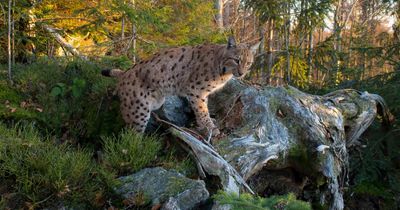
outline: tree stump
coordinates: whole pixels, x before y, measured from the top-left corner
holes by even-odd
[[[213,138],[213,146],[205,144],[199,139],[182,130],[174,128],[172,133],[182,139],[191,149],[200,165],[207,173],[219,176],[224,190],[237,192],[241,190],[254,191],[259,194],[264,195],[293,192],[305,199],[329,205],[331,209],[344,209],[343,189],[346,185],[348,171],[349,147],[356,146],[358,138],[370,125],[379,113],[382,117],[383,123],[388,124],[393,119],[383,99],[377,95],[349,89],[336,91],[323,96],[311,95],[289,86],[283,87],[265,87],[259,88],[242,83],[236,80],[231,80],[223,89],[212,96],[209,100],[209,107],[217,122],[219,127],[225,135],[217,140]]]

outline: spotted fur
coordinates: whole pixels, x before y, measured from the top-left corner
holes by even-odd
[[[206,132],[212,131],[215,136],[220,133],[210,117],[207,105],[207,100],[208,96],[225,85],[227,81],[233,77],[241,78],[248,72],[253,60],[258,44],[251,47],[244,44],[236,45],[234,39],[230,38],[227,45],[208,45],[190,46],[166,49],[139,63],[126,72],[117,69],[102,71],[103,75],[110,76],[118,78],[117,91],[121,101],[121,111],[124,121],[131,127],[140,132],[144,131],[149,120],[151,111],[160,108],[164,102],[166,96],[175,95],[187,97],[194,111],[199,129]]]

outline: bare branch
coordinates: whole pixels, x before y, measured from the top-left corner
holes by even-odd
[[[80,52],[65,40],[56,30],[56,29],[48,25],[44,24],[42,24],[42,27],[47,31],[48,31],[51,36],[56,39],[57,42],[61,45],[69,52],[73,55],[82,59],[83,60],[88,60],[88,58],[80,53]]]

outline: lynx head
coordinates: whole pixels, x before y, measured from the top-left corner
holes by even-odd
[[[233,76],[240,78],[247,74],[254,60],[255,55],[260,44],[260,42],[254,45],[242,44],[237,45],[233,37],[229,37],[227,46],[224,54],[221,68],[224,74],[233,74]]]

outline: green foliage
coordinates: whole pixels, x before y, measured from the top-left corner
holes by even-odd
[[[307,71],[308,69],[307,62],[302,59],[299,57],[291,56],[290,59],[290,72],[293,83],[298,87],[305,88],[308,84]],[[284,55],[279,57],[278,62],[276,62],[272,69],[272,73],[276,73],[280,71],[279,70],[283,71],[283,69],[286,69],[287,61],[286,56]]]
[[[101,76],[99,68],[96,65],[79,61],[65,62],[44,59],[30,65],[18,65],[15,69],[15,87],[10,87],[6,84],[3,85],[7,88],[4,94],[0,94],[0,112],[4,116],[14,117],[14,119],[20,119],[16,115],[30,116],[25,119],[31,119],[41,123],[49,131],[59,136],[66,135],[72,140],[91,140],[103,135],[119,131],[123,127],[123,122],[119,114],[119,109],[118,102],[109,94],[108,89],[113,90],[115,86],[113,80]],[[10,107],[16,107],[15,111],[11,113],[4,108],[6,99],[10,101]],[[27,103],[25,108],[19,106],[22,102]],[[101,65],[107,66],[110,65],[108,61]]]
[[[145,136],[129,130],[125,130],[121,132],[120,137],[103,137],[104,158],[105,164],[110,169],[115,171],[119,174],[124,174],[128,173],[135,172],[147,166],[155,161],[159,152],[161,148],[161,143],[159,139],[155,136]]]
[[[91,158],[92,154],[85,150],[79,149],[73,149],[65,145],[54,145],[50,138],[41,138],[36,129],[31,125],[9,128],[0,123],[0,179],[9,181],[2,181],[2,185],[12,183],[8,187],[12,191],[9,193],[16,193],[20,197],[21,205],[24,205],[23,201],[29,202],[31,207],[35,208],[42,207],[51,205],[55,206],[64,203],[73,206],[77,204],[82,205],[94,206],[98,205],[96,202],[98,198],[102,197],[113,184],[109,179],[112,175],[100,168]],[[4,203],[16,201],[7,201],[8,198],[2,197]]]
[[[291,194],[279,196],[273,196],[266,198],[261,197],[257,196],[253,196],[249,194],[242,194],[239,196],[235,194],[230,194],[225,192],[219,191],[214,197],[219,203],[224,204],[229,204],[233,210],[245,210],[249,209],[258,210],[280,209],[287,210],[311,210],[310,204],[306,202],[297,200],[294,194]]]
[[[101,61],[101,64],[110,68],[118,68],[126,70],[133,66],[133,64],[131,60],[126,56],[113,57],[111,56],[105,56],[107,57],[103,57]]]
[[[382,200],[381,205],[386,209],[394,209],[398,207],[399,203],[396,199],[400,194],[400,169],[398,165],[398,159],[400,156],[400,144],[397,139],[400,139],[400,130],[396,129],[389,131],[385,134],[383,134],[384,131],[375,123],[369,130],[363,140],[364,140],[365,148],[359,152],[353,153],[350,160],[354,185],[352,185],[351,191],[358,195],[378,198]]]
[[[18,92],[14,89],[10,87],[6,80],[0,80],[0,119],[14,120],[18,121],[25,120],[23,121],[38,119],[39,112],[32,107],[20,107],[24,103],[24,99],[23,94]]]

